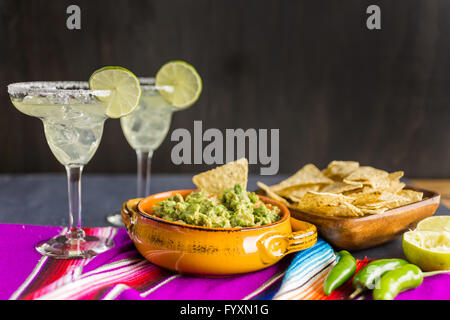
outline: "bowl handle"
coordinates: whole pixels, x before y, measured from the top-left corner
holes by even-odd
[[[291,217],[290,219],[291,225],[293,231],[288,237],[288,244],[287,251],[284,253],[287,254],[306,249],[316,244],[318,235],[316,226],[310,223],[296,219]]]
[[[291,218],[291,225],[293,232],[287,234],[283,234],[276,232],[270,232],[266,234],[260,239],[258,240],[257,245],[261,260],[265,264],[271,264],[277,261],[289,253],[300,251],[313,246],[317,241],[317,228],[312,224]]]
[[[133,227],[137,217],[137,207],[138,203],[144,198],[137,198],[135,199],[131,199],[127,201],[123,204],[121,214],[122,214],[122,218],[126,227],[127,231],[131,231]]]

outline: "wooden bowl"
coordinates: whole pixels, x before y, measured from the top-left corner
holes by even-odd
[[[381,214],[371,215],[358,218],[321,216],[303,212],[293,208],[289,208],[292,217],[315,224],[320,236],[329,242],[333,246],[341,249],[354,250],[360,250],[376,246],[390,241],[400,236],[409,229],[413,229],[419,221],[434,214],[439,205],[440,197],[438,193],[431,191],[408,186],[407,189],[423,192],[423,200],[418,202],[406,205],[389,210]]]
[[[167,221],[151,214],[153,206],[159,202],[178,193],[184,197],[195,190],[176,190],[156,194],[143,199],[133,199],[124,203],[122,209],[122,218],[129,234],[137,249],[147,260],[161,267],[182,273],[206,276],[223,276],[256,271],[273,265],[287,254],[308,248],[315,244],[317,239],[317,228],[309,223],[290,218],[290,213],[286,206],[276,201],[266,197],[260,196],[261,201],[280,208],[281,220],[265,226],[238,228],[212,228]]]

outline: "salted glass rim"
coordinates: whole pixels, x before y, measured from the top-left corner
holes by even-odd
[[[111,94],[111,90],[93,90],[89,89],[89,84],[85,81],[31,81],[27,82],[19,82],[10,84],[7,86],[9,95],[52,95],[66,96],[64,95],[79,97],[97,96],[102,97],[106,97]]]
[[[142,90],[151,91],[157,91],[161,90],[169,92],[173,92],[174,88],[175,87],[167,85],[165,86],[157,86],[155,83],[155,78],[153,77],[138,77]]]
[[[106,97],[111,94],[111,90],[93,90],[89,89],[89,83],[86,81],[29,81],[25,82],[19,82],[8,84],[7,88],[9,95],[51,95],[83,97],[95,96],[102,97]],[[174,90],[174,86],[155,86],[155,77],[138,77],[142,90],[153,91],[157,91],[161,90],[171,92]]]

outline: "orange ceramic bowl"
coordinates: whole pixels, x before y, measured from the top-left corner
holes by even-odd
[[[315,225],[291,218],[290,213],[286,206],[274,200],[263,196],[259,196],[263,202],[280,208],[281,219],[273,224],[255,227],[237,228],[211,228],[172,222],[151,215],[152,209],[155,204],[178,193],[185,197],[195,190],[176,190],[156,194],[143,199],[133,199],[124,203],[122,209],[122,218],[129,235],[139,252],[149,261],[161,267],[182,273],[206,276],[221,276],[245,273],[262,269],[273,265],[287,254],[309,248],[317,242],[317,231]]]

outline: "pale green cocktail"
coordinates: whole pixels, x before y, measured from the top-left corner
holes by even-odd
[[[76,99],[72,99],[68,100],[64,103],[57,103],[53,104],[45,98],[39,97],[31,97],[26,99],[14,98],[11,99],[15,107],[20,111],[25,114],[39,118],[43,121],[46,139],[50,148],[57,159],[61,164],[70,166],[87,164],[98,148],[102,135],[104,122],[107,118],[105,113],[106,105],[98,100],[93,100],[84,104]]]
[[[132,113],[120,119],[122,130],[125,137],[131,147],[136,151],[137,159],[137,197],[144,197],[150,194],[150,170],[153,153],[163,142],[169,131],[173,112],[178,110],[169,103],[161,95],[159,90],[166,90],[170,91],[171,87],[159,88],[154,85],[154,78],[139,78],[142,90],[141,98],[137,107]],[[112,224],[119,227],[123,226],[121,215],[118,213],[107,216],[107,220]]]
[[[122,130],[129,144],[134,150],[146,152],[151,152],[157,149],[163,141],[169,131],[172,114],[176,109],[161,96],[154,85],[150,85],[154,80],[150,78],[144,79],[140,79],[142,91],[140,101],[136,109],[130,114],[120,119]]]
[[[36,248],[41,254],[58,258],[83,258],[95,255],[110,248],[113,244],[111,239],[102,238],[86,235],[81,226],[81,176],[83,168],[90,160],[98,148],[103,131],[104,122],[108,118],[106,114],[107,104],[101,101],[96,97],[106,97],[111,93],[106,90],[89,90],[88,82],[28,82],[8,85],[8,91],[13,105],[22,113],[41,119],[43,123],[46,139],[51,150],[59,162],[65,166],[68,179],[69,205],[69,226],[64,234],[38,244]],[[74,226],[74,218],[79,222]]]
[[[90,90],[89,82],[29,82],[9,84],[8,91],[13,105],[24,114],[38,118],[43,122],[46,139],[51,150],[59,162],[65,166],[68,180],[69,218],[69,225],[61,234],[37,244],[36,248],[39,253],[59,259],[84,258],[90,257],[107,250],[113,246],[112,238],[90,235],[86,234],[81,225],[81,177],[83,168],[95,154],[101,139],[105,120],[110,117],[117,118],[128,114],[136,108],[141,92],[139,81],[130,71],[120,67],[108,67],[97,70],[91,78],[95,76],[101,86],[99,90]],[[77,219],[76,225],[73,219]]]

